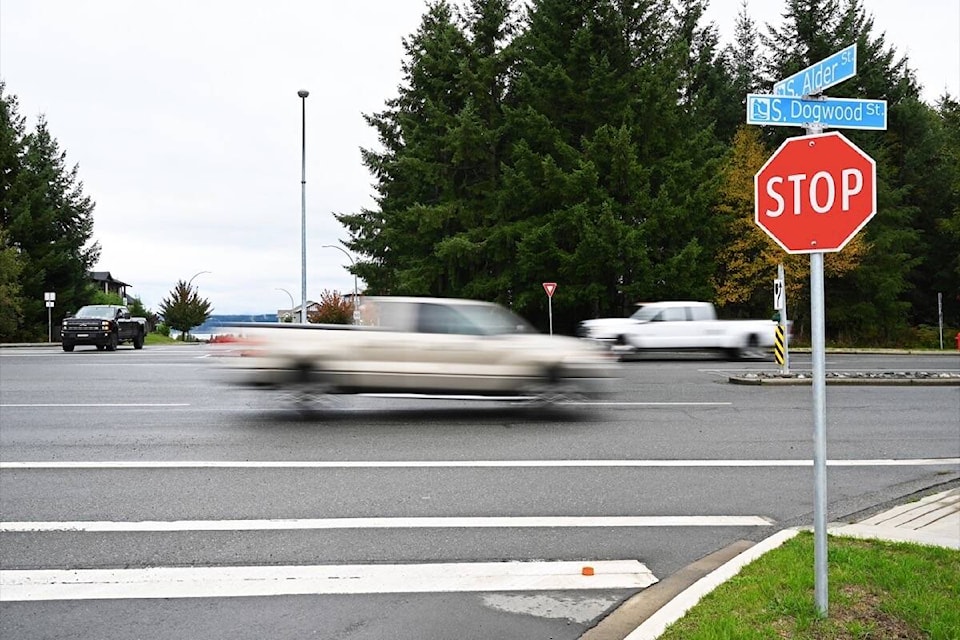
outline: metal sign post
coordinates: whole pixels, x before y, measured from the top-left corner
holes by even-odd
[[[828,613],[828,560],[827,527],[826,417],[825,372],[825,315],[824,311],[823,252],[818,251],[810,254],[811,322],[812,372],[814,429],[814,474],[815,602],[821,616],[826,617]],[[807,135],[823,134],[822,126],[813,125],[806,128]]]
[[[45,304],[48,310],[48,342],[52,342],[52,308],[55,306],[56,292],[45,292],[44,294]]]
[[[554,282],[544,282],[543,287],[548,297],[549,328],[550,335],[553,335],[552,308],[552,298],[558,284]]]
[[[778,363],[781,369],[781,373],[785,375],[790,373],[789,354],[789,327],[787,317],[787,305],[785,283],[785,274],[783,265],[779,263],[777,277],[774,283],[774,307],[778,314],[778,320],[776,348]]]
[[[876,213],[876,168],[874,160],[838,133],[824,133],[824,127],[882,130],[887,128],[886,102],[881,100],[832,99],[819,95],[824,89],[856,75],[856,48],[854,44],[775,84],[774,95],[747,94],[747,123],[771,126],[804,126],[807,136],[786,140],[755,176],[755,222],[789,254],[810,253],[811,322],[814,432],[814,482],[815,598],[819,615],[826,617],[828,610],[825,355],[824,298],[824,252],[840,251]],[[785,302],[780,321],[786,327]],[[785,215],[788,203],[792,203],[791,215]],[[777,274],[782,281],[782,267]]]
[[[814,495],[815,575],[815,602],[821,615],[826,616],[828,611],[827,532],[826,429],[824,293],[823,278],[823,252],[810,253],[812,375],[814,427]]]
[[[939,346],[940,350],[943,350],[943,322],[942,299],[942,292],[938,292],[937,296],[938,306],[938,316],[939,338]]]

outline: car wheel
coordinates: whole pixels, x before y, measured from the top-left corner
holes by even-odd
[[[71,352],[74,351],[74,344],[66,342],[62,342],[62,347],[63,351],[67,352]]]
[[[142,349],[144,345],[144,335],[143,331],[139,331],[133,340],[133,345],[135,349]]]
[[[118,337],[115,333],[110,336],[106,345],[105,346],[106,350],[111,351],[115,351],[118,346]]]
[[[544,371],[543,375],[525,389],[526,405],[541,408],[548,408],[577,402],[584,399],[582,391],[575,382],[564,376],[562,370],[557,367],[553,367]]]
[[[304,364],[291,371],[292,376],[288,384],[281,388],[280,396],[284,404],[304,414],[332,408],[336,391],[326,375],[322,372],[314,369],[308,364]]]

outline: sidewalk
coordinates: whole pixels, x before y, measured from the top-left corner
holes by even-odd
[[[828,525],[828,533],[832,535],[887,540],[937,546],[960,550],[960,488],[954,488],[912,502],[894,507],[855,523],[835,523]],[[623,640],[656,640],[670,624],[678,620],[703,597],[718,586],[733,577],[745,566],[765,553],[781,545],[798,533],[800,529],[790,529],[782,531],[740,552],[734,557],[686,588],[633,629]],[[601,635],[592,636],[588,633],[586,637],[605,637]]]

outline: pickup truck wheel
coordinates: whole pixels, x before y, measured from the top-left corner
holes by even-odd
[[[118,337],[116,333],[111,334],[104,348],[108,351],[116,351],[118,344]]]
[[[133,340],[134,349],[142,349],[144,345],[144,334],[142,330],[137,333]]]
[[[728,358],[731,360],[743,360],[752,357],[760,357],[763,355],[759,345],[759,339],[755,334],[751,334],[746,338],[744,346],[727,349]]]
[[[70,352],[74,351],[74,344],[66,342],[63,342],[62,345],[63,351],[68,352]]]

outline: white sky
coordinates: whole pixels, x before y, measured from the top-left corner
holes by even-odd
[[[95,238],[103,247],[98,269],[132,285],[130,292],[155,311],[179,279],[193,281],[219,314],[266,313],[290,306],[287,290],[298,305],[301,295],[301,88],[311,91],[306,103],[307,298],[318,299],[323,289],[352,292],[353,278],[344,268],[350,261],[340,251],[321,247],[347,237],[331,212],[355,212],[373,205],[372,179],[361,162],[359,148],[376,146],[376,135],[360,115],[379,111],[397,92],[403,55],[401,39],[415,32],[426,7],[425,0],[280,0],[273,2],[242,0],[168,0],[162,3],[121,0],[0,0],[0,75],[32,129],[38,114],[44,114],[70,165],[78,164],[85,194],[95,200]],[[925,88],[924,99],[932,104],[945,88],[956,98],[960,93],[960,3],[956,0],[865,0],[866,10],[875,16],[875,36],[885,31],[888,43],[907,56]],[[708,18],[717,22],[728,43],[741,0],[711,0]],[[768,22],[779,26],[783,1],[752,0],[749,6],[760,29]]]

